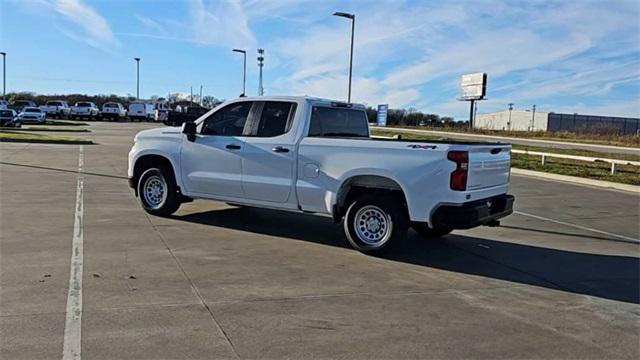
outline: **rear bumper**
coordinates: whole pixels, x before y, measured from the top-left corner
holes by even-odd
[[[511,195],[504,194],[497,196],[465,203],[458,205],[441,205],[437,207],[431,219],[432,228],[467,229],[486,224],[510,215],[513,211],[513,205],[515,197]]]

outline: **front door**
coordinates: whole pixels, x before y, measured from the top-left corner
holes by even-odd
[[[245,150],[245,138],[243,134],[254,102],[245,101],[230,104],[216,111],[210,115],[200,124],[198,133],[194,142],[184,139],[181,155],[181,165],[183,181],[186,193],[204,197],[218,197],[243,198],[242,181],[242,157]]]
[[[250,136],[245,139],[245,147],[243,155],[243,188],[246,199],[251,200],[279,203],[284,203],[288,201],[292,191],[294,174],[295,150],[295,135],[291,129],[297,107],[295,102],[275,101],[266,101],[259,104],[255,116],[252,120],[252,129],[250,129]]]

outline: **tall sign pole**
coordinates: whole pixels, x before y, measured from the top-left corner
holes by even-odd
[[[461,94],[458,100],[463,101],[470,101],[469,122],[469,129],[473,129],[475,125],[476,102],[480,100],[485,100],[486,92],[487,74],[481,72],[462,75],[460,85]]]

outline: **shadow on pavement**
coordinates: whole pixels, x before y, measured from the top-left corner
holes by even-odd
[[[594,254],[547,248],[452,234],[442,238],[429,240],[423,239],[411,231],[408,241],[384,256],[387,260],[402,262],[467,274],[475,275],[603,298],[633,303],[640,303],[640,259],[635,257]],[[349,248],[342,232],[342,225],[336,224],[329,218],[272,210],[252,208],[230,208],[172,217],[178,220],[245,231],[345,248]]]

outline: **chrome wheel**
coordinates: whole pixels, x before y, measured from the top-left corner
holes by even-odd
[[[370,246],[377,247],[384,245],[390,239],[393,229],[393,224],[390,216],[384,212],[381,208],[373,205],[367,205],[358,210],[353,220],[353,226],[359,239],[364,243]]]
[[[167,186],[165,180],[161,177],[156,175],[152,175],[146,179],[143,185],[143,193],[144,199],[147,204],[150,208],[155,209],[159,208],[163,205],[166,200],[167,196]]]

